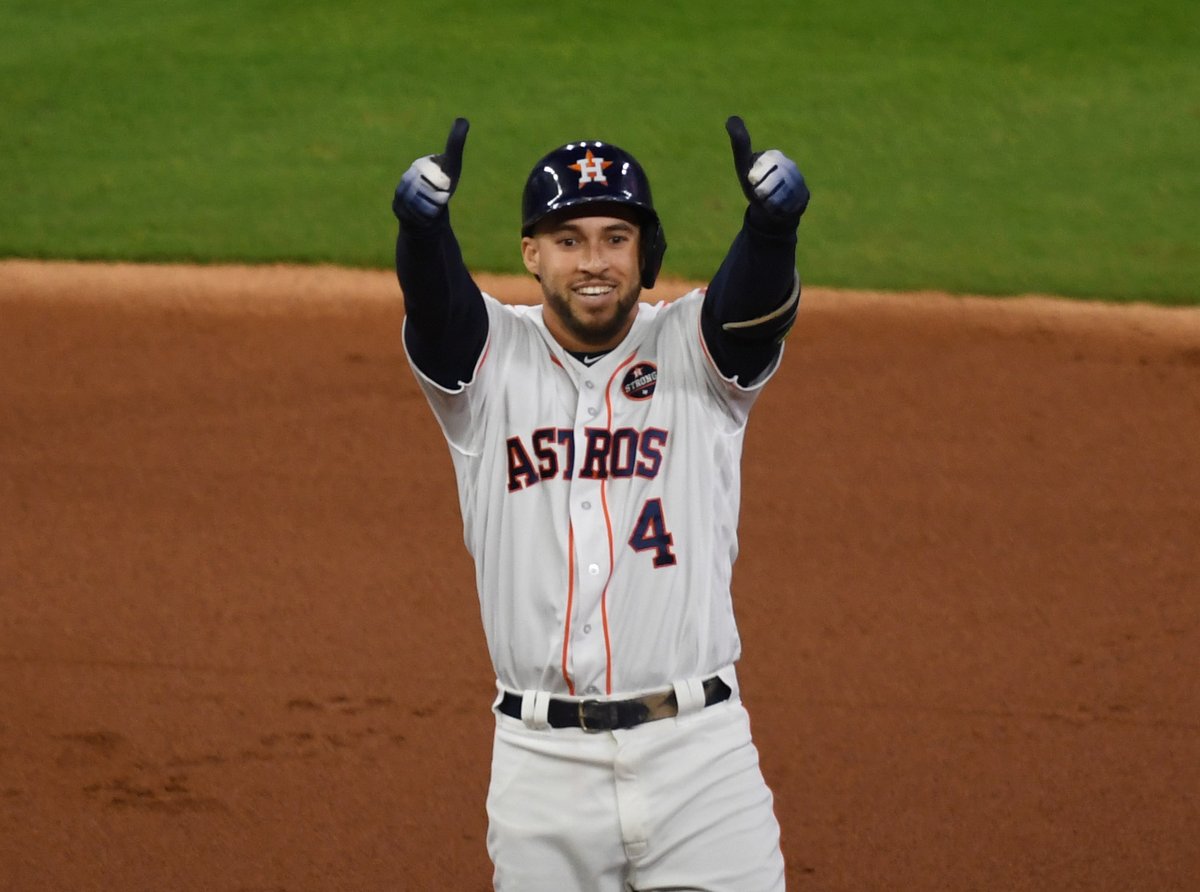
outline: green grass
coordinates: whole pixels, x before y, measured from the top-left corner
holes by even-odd
[[[606,138],[634,152],[649,170],[669,238],[666,273],[703,279],[713,271],[740,222],[743,201],[732,172],[723,122],[728,113],[743,114],[757,147],[780,146],[801,164],[815,196],[802,226],[800,261],[806,282],[824,285],[1005,294],[1031,292],[1174,303],[1200,303],[1200,29],[1192,0],[1151,0],[1132,6],[1092,0],[975,4],[945,0],[810,0],[794,4],[700,0],[623,7],[501,2],[431,3],[127,0],[114,4],[12,0],[0,9],[0,197],[0,256],[260,262],[293,261],[388,267],[394,228],[388,205],[395,182],[414,156],[439,151],[455,114],[473,121],[453,219],[473,268],[519,272],[517,233],[520,186],[534,158],[553,146],[577,138]]]

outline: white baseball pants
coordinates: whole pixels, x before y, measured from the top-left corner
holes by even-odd
[[[781,892],[784,888],[784,867],[772,795],[762,776],[746,709],[733,699],[679,717],[650,722],[631,729],[596,734],[574,729],[529,728],[523,721],[498,714],[487,808],[489,817],[488,850],[494,865],[494,887],[501,892],[650,892],[656,890],[719,892]]]

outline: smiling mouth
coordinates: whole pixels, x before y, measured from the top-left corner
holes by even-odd
[[[588,283],[572,287],[572,291],[581,297],[594,299],[604,297],[612,293],[616,290],[616,286],[610,283]]]

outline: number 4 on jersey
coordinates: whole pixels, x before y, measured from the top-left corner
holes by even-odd
[[[628,544],[637,552],[650,550],[654,551],[653,565],[657,568],[675,565],[678,561],[671,547],[673,543],[673,535],[667,531],[661,499],[655,498],[646,502],[636,523]]]

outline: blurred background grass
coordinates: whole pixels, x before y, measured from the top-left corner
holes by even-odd
[[[795,4],[667,0],[643,8],[538,3],[320,0],[300,4],[261,0],[123,0],[114,4],[9,0],[0,9],[0,196],[0,256],[106,259],[329,263],[389,268],[394,228],[389,205],[395,182],[414,156],[439,151],[456,114],[473,122],[453,219],[472,268],[518,272],[519,191],[531,163],[543,152],[570,139],[604,138],[630,149],[649,170],[669,241],[665,273],[694,279],[710,276],[740,223],[742,204],[722,123],[731,112],[744,116],[757,148],[780,147],[801,164],[815,196],[801,228],[800,264],[806,281],[820,285],[1003,294],[1035,292],[1169,303],[1200,303],[1200,26],[1191,0],[1153,0],[1124,6],[1093,0],[975,4],[950,0],[816,0]]]

